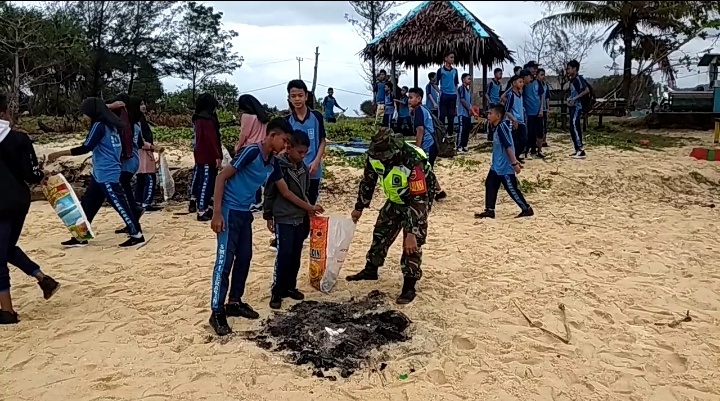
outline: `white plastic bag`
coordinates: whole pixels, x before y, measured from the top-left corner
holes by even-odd
[[[338,216],[311,217],[310,257],[309,274],[311,285],[322,292],[327,293],[334,287],[351,244],[355,228],[353,221],[349,218]]]
[[[232,159],[229,152],[224,145],[223,147],[222,145],[222,153],[223,157],[222,162],[222,168],[224,168],[230,164],[232,160]]]
[[[175,184],[167,162],[166,158],[164,154],[160,154],[159,159],[160,164],[158,172],[159,179],[163,193],[163,197],[166,202],[171,199],[175,192]]]

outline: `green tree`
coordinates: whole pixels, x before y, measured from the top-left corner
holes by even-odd
[[[133,95],[136,78],[142,72],[138,70],[142,67],[151,67],[156,76],[159,71],[166,71],[170,69],[167,62],[171,55],[173,42],[172,33],[170,29],[174,11],[175,1],[134,1],[132,2],[123,2],[119,17],[113,22],[111,47],[113,52],[121,56],[118,64],[123,64],[121,69],[128,75],[126,92]],[[144,76],[152,75],[145,71]]]
[[[106,1],[88,1],[68,2],[68,10],[74,17],[80,26],[85,27],[85,35],[90,45],[89,50],[91,58],[87,73],[90,86],[86,90],[86,94],[92,96],[101,96],[105,81],[112,78],[112,73],[108,71],[107,65],[112,53],[111,42],[113,28],[117,23],[118,17],[121,13],[124,2]]]
[[[221,81],[213,79],[206,79],[201,86],[201,91],[213,94],[217,100],[220,108],[229,111],[235,111],[237,108],[237,101],[239,97],[239,90],[236,85],[233,84],[226,81]]]
[[[244,59],[233,51],[232,39],[238,36],[236,32],[222,29],[222,12],[215,12],[213,8],[194,2],[188,2],[183,7],[184,13],[182,19],[175,25],[174,34],[176,40],[174,54],[175,64],[174,75],[190,81],[192,99],[195,99],[197,90],[206,80],[221,74],[228,74],[240,68]]]
[[[9,107],[15,116],[20,108],[21,95],[27,97],[40,86],[49,82],[57,77],[59,72],[65,69],[68,63],[74,59],[79,60],[84,57],[84,38],[81,31],[69,20],[48,14],[40,9],[18,7],[4,1],[0,6],[0,17],[3,22],[0,26],[0,65],[10,72],[8,80],[4,75],[0,80],[9,90]]]
[[[660,39],[666,40],[667,48],[670,52],[678,49],[695,37],[707,37],[709,28],[718,28],[720,2],[688,1],[677,2],[666,1],[541,1],[546,5],[560,7],[566,11],[544,17],[534,25],[558,23],[567,27],[586,28],[600,26],[608,27],[607,34],[604,44],[606,51],[615,51],[624,55],[622,74],[622,96],[629,101],[631,92],[633,57],[637,55],[636,50],[642,42],[646,43]],[[655,62],[667,58],[670,54],[656,54]],[[667,72],[672,71],[671,63],[666,63],[668,68]]]

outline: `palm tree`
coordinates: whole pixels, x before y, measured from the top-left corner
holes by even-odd
[[[648,46],[653,43],[662,43],[667,50],[667,40],[655,40],[658,36],[675,37],[682,35],[687,37],[696,36],[705,28],[717,26],[718,19],[719,2],[687,1],[676,2],[665,1],[540,1],[546,6],[564,8],[564,12],[546,16],[532,26],[544,24],[557,26],[585,28],[599,26],[607,26],[607,37],[603,44],[606,51],[613,49],[617,44],[622,43],[621,50],[624,54],[623,71],[622,96],[629,101],[632,81],[632,66],[633,56],[655,53],[654,61],[659,62],[663,71],[667,74],[674,74],[668,59],[669,52],[656,51],[652,52],[648,51]],[[674,39],[676,44],[681,41]]]

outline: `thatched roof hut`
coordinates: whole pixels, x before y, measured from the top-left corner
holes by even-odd
[[[442,64],[444,51],[451,50],[456,51],[456,63],[464,65],[477,64],[491,65],[514,61],[512,53],[493,30],[481,21],[458,1],[425,1],[395,23],[363,49],[360,54],[366,60],[371,60],[374,53],[378,61],[389,62],[398,62],[407,66],[422,67]]]
[[[372,60],[373,56],[380,62],[403,64],[407,67],[416,67],[416,85],[417,83],[417,68],[442,64],[444,53],[449,50],[454,51],[456,64],[469,66],[472,74],[472,65],[483,65],[483,78],[486,78],[486,69],[490,66],[507,62],[514,63],[513,52],[509,50],[494,31],[482,22],[458,1],[425,1],[411,11],[366,46],[359,54],[366,60]]]

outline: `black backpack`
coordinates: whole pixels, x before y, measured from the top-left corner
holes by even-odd
[[[585,113],[589,113],[596,102],[596,98],[592,86],[581,76],[579,76],[585,86],[589,89],[589,93],[579,99],[582,107],[582,111]]]
[[[433,138],[438,150],[438,156],[444,158],[452,158],[456,155],[457,147],[456,140],[457,142],[457,134],[453,133],[448,133],[445,124],[442,123],[436,115],[426,110],[424,112],[430,113],[434,127]]]

